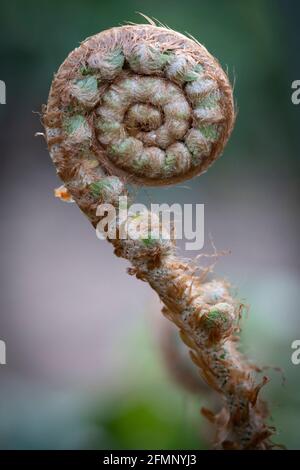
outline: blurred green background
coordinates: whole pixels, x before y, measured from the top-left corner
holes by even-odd
[[[7,366],[0,366],[0,448],[5,449],[65,449],[74,448],[165,449],[208,448],[211,436],[207,424],[200,416],[199,407],[213,405],[207,391],[190,393],[180,379],[174,382],[162,345],[171,333],[159,312],[160,305],[148,287],[126,275],[126,263],[114,257],[111,248],[98,240],[75,206],[61,204],[53,198],[53,188],[60,185],[42,139],[33,137],[41,128],[39,112],[45,102],[53,75],[68,53],[87,37],[107,28],[129,22],[145,22],[136,12],[141,11],[178,31],[191,33],[218,58],[233,82],[238,113],[235,130],[222,158],[202,177],[173,188],[141,190],[137,197],[140,201],[205,203],[206,251],[210,251],[209,233],[219,249],[231,249],[231,255],[219,260],[216,272],[232,281],[240,298],[245,298],[251,307],[249,318],[244,320],[243,349],[260,364],[281,367],[287,379],[283,387],[280,373],[267,370],[272,380],[263,392],[270,402],[272,424],[279,430],[275,441],[300,450],[300,368],[291,363],[291,342],[300,338],[298,297],[299,287],[299,108],[291,103],[291,82],[300,78],[300,37],[298,21],[300,6],[298,1],[254,0],[250,2],[239,0],[132,1],[10,1],[1,3],[0,20],[0,77],[7,85],[7,104],[0,107],[1,197],[1,292],[0,337],[7,343]]]

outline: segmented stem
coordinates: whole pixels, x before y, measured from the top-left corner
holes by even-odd
[[[95,227],[101,218],[95,213],[100,202],[117,205],[119,196],[126,194],[126,183],[131,182],[141,185],[165,185],[183,181],[204,172],[221,153],[230,135],[234,120],[234,110],[231,85],[218,62],[197,42],[169,29],[148,25],[132,25],[107,30],[88,39],[72,52],[60,68],[53,81],[44,117],[44,122],[50,154],[65,185],[56,193],[66,200],[73,198]],[[110,238],[116,254],[129,260],[133,266],[128,272],[149,283],[165,305],[163,312],[180,330],[182,339],[190,349],[192,359],[209,385],[222,396],[224,409],[216,417],[205,409],[204,414],[217,425],[216,445],[221,448],[254,449],[265,449],[271,446],[269,438],[273,431],[264,423],[267,415],[265,404],[257,397],[261,384],[255,384],[254,370],[237,350],[236,345],[240,305],[231,296],[228,285],[222,281],[203,282],[191,269],[190,265],[180,260],[176,255],[174,241],[164,238],[152,239],[144,227],[151,213],[143,212],[135,222],[140,225],[140,238],[134,239]],[[114,222],[118,233],[123,229],[117,217]]]

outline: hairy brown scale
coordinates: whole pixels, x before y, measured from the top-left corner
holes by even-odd
[[[117,205],[119,196],[126,195],[125,183],[144,185],[167,185],[186,180],[204,172],[222,152],[231,132],[235,118],[231,85],[227,77],[218,63],[201,44],[174,31],[150,24],[118,27],[100,33],[86,40],[68,56],[55,75],[44,114],[44,122],[50,155],[65,186],[60,192],[62,199],[73,198],[94,226],[101,220],[95,213],[100,202]],[[246,361],[236,348],[238,328],[241,306],[232,296],[228,284],[221,280],[204,281],[191,266],[177,257],[174,241],[166,238],[151,239],[143,228],[150,214],[146,212],[133,220],[141,226],[141,238],[135,239],[110,238],[116,254],[129,260],[132,264],[129,273],[146,282],[157,292],[164,305],[163,313],[178,326],[182,339],[191,350],[191,357],[209,386],[219,393],[224,405],[222,411],[216,415],[203,409],[205,416],[216,424],[216,446],[220,448],[247,449],[264,449],[272,447],[269,438],[273,431],[265,422],[267,415],[266,405],[257,396],[266,379],[257,385],[254,374],[258,369]],[[119,235],[123,226],[116,217],[115,223]],[[128,221],[134,217],[128,215]]]

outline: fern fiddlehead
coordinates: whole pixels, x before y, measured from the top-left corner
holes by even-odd
[[[63,199],[73,198],[95,227],[99,221],[96,208],[102,202],[116,205],[119,197],[126,194],[126,183],[155,186],[173,184],[203,173],[221,153],[231,133],[235,117],[231,85],[218,62],[196,41],[171,30],[151,25],[124,25],[100,33],[85,41],[69,55],[58,71],[53,81],[43,118],[50,155],[65,186],[59,193]],[[116,237],[109,240],[114,246],[115,254],[129,260],[132,265],[129,272],[150,285],[157,293],[164,304],[163,313],[178,326],[182,339],[191,350],[191,357],[205,380],[222,398],[225,407],[216,415],[206,410],[202,412],[217,425],[216,446],[220,448],[245,449],[266,449],[272,447],[269,438],[273,431],[265,422],[267,415],[266,406],[258,396],[262,384],[255,384],[254,369],[238,351],[236,345],[240,305],[232,296],[228,285],[220,280],[205,282],[193,272],[190,265],[177,257],[174,242],[169,239],[152,239],[142,231],[139,239]],[[145,213],[140,216],[140,227],[149,215]],[[117,230],[121,230],[120,221],[116,219]]]

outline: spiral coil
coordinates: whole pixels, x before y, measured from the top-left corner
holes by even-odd
[[[152,25],[123,26],[102,32],[88,39],[72,52],[61,66],[52,83],[48,103],[44,111],[44,123],[50,155],[66,187],[59,191],[63,200],[74,199],[95,226],[98,222],[97,207],[101,202],[116,204],[120,195],[126,194],[125,184],[129,182],[141,185],[167,185],[183,181],[204,172],[221,153],[231,133],[235,117],[231,87],[227,77],[218,63],[201,44],[174,31]],[[269,439],[273,431],[265,422],[267,412],[264,403],[258,399],[259,390],[266,380],[257,385],[253,377],[254,366],[246,362],[235,346],[241,306],[231,295],[228,284],[223,281],[204,282],[193,270],[189,264],[177,258],[173,241],[147,238],[127,239],[118,238],[108,240],[114,245],[115,253],[129,260],[132,265],[128,272],[147,282],[158,294],[165,306],[162,313],[180,328],[181,337],[191,350],[192,359],[209,385],[223,397],[224,409],[216,416],[204,409],[204,414],[217,425],[217,446],[222,448],[243,449],[250,448],[265,449],[273,446]],[[143,226],[150,214],[146,211],[138,223]],[[115,226],[121,231],[120,219],[115,218]]]
[[[69,55],[58,71],[53,82],[44,118],[49,149],[60,175],[72,193],[86,188],[88,184],[102,179],[104,171],[142,185],[165,185],[185,180],[201,173],[220,155],[233,127],[234,113],[231,87],[226,76],[217,62],[200,44],[174,31],[150,25],[132,25],[107,30],[85,41]]]

